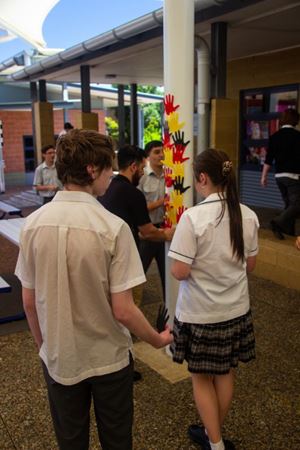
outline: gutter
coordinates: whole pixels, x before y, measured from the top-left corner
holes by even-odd
[[[142,33],[159,28],[163,29],[163,7],[152,12],[102,34],[87,40],[70,48],[60,52],[33,65],[26,67],[19,71],[7,77],[10,81],[27,80],[31,77],[37,77],[39,73],[45,70],[53,69],[57,66],[88,54],[101,49],[126,40]],[[220,6],[231,0],[195,0],[195,10],[203,10],[215,6]]]

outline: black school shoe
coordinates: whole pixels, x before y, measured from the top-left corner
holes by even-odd
[[[211,450],[211,448],[208,437],[203,426],[196,425],[194,424],[195,425],[190,425],[188,429],[188,434],[191,440],[192,440],[201,446],[202,450]],[[225,450],[235,450],[235,448],[234,444],[230,441],[225,439],[223,439]]]

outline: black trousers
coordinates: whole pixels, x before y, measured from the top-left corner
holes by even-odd
[[[284,233],[294,236],[295,234],[295,223],[297,218],[300,217],[300,180],[295,180],[290,178],[284,177],[276,178],[276,182],[279,189],[285,205],[285,208],[280,215],[275,218],[274,221]]]
[[[132,450],[133,397],[133,363],[132,358],[129,366],[117,372],[101,376],[88,378],[77,384],[69,386],[62,385],[54,381],[49,375],[46,367],[43,362],[44,377],[46,381],[51,414],[58,445],[60,450],[89,450],[89,436],[91,399],[93,399],[94,408],[97,424],[99,439],[103,450]]]
[[[163,292],[164,302],[165,300],[165,242],[156,242],[152,241],[140,240],[139,251],[145,274],[146,273],[153,259],[155,258],[158,268],[161,280]]]

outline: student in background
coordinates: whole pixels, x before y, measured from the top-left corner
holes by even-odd
[[[267,186],[267,177],[274,160],[275,164],[275,179],[283,200],[285,208],[280,215],[271,220],[270,225],[275,237],[283,241],[285,234],[295,236],[295,226],[296,220],[300,215],[300,131],[295,128],[299,121],[299,113],[293,109],[288,109],[282,113],[280,120],[281,128],[270,137],[268,150],[261,177],[261,186]]]
[[[71,130],[75,128],[73,126],[70,122],[66,122],[65,124],[64,122],[64,127],[62,131],[59,133],[59,137],[64,135],[71,131]]]
[[[163,146],[161,141],[150,141],[145,148],[145,153],[148,160],[144,169],[144,173],[139,182],[138,188],[142,191],[145,196],[150,218],[152,223],[155,227],[160,228],[163,226],[165,212],[164,207],[165,186],[163,166],[162,162],[164,158]],[[145,240],[141,240],[140,245],[140,254],[145,274],[154,258],[157,264],[162,284],[164,298],[165,300],[165,246],[164,242],[156,242]]]
[[[56,151],[53,145],[45,145],[41,150],[42,156],[44,161],[36,168],[34,178],[33,185],[38,194],[43,198],[43,204],[50,202],[54,197],[58,190],[62,189],[62,185],[57,176],[57,172],[55,166],[55,161]]]
[[[171,270],[174,277],[180,281],[180,285],[174,322],[174,342],[171,346],[174,361],[180,363],[186,360],[191,373],[195,403],[204,426],[191,425],[188,430],[190,438],[206,450],[231,450],[235,448],[232,442],[222,439],[222,426],[231,404],[234,385],[234,370],[239,361],[248,362],[255,357],[255,344],[249,298],[247,274],[254,269],[256,260],[258,235],[258,221],[254,212],[239,203],[235,177],[232,164],[225,152],[209,149],[197,156],[194,165],[194,172],[197,190],[205,200],[184,212],[176,229],[168,255],[173,259]]]

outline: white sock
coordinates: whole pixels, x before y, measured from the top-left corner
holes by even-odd
[[[214,443],[210,442],[210,444],[211,450],[225,450],[225,448],[223,440],[221,439],[218,443]]]

